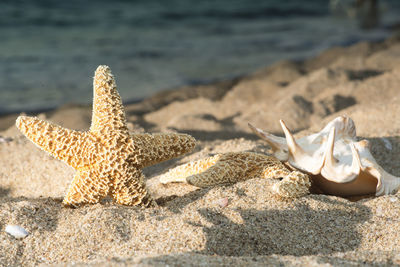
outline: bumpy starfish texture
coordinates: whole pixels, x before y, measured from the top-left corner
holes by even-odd
[[[283,178],[280,182],[276,183],[273,187],[274,192],[279,196],[286,198],[290,198],[299,197],[308,194],[311,183],[308,175],[297,171],[291,171],[287,168],[280,161],[273,157],[257,153],[249,152],[232,152],[230,153],[218,154],[212,157],[181,165],[170,170],[160,178],[160,182],[164,184],[171,182],[185,182],[198,187],[207,187],[220,184],[228,184],[255,178]]]
[[[108,195],[114,198],[117,203],[124,205],[130,205],[153,206],[155,203],[146,188],[143,175],[141,169],[159,162],[173,158],[192,150],[195,145],[195,139],[189,135],[172,133],[160,134],[129,134],[127,126],[122,101],[116,89],[116,85],[110,68],[106,66],[99,66],[96,71],[93,84],[94,92],[92,123],[89,131],[83,132],[66,129],[34,117],[21,116],[17,119],[16,124],[23,134],[40,148],[58,159],[63,161],[78,171],[77,172],[63,201],[64,205],[77,207],[82,204],[95,203]]]

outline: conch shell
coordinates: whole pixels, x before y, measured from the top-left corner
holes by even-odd
[[[313,182],[322,192],[333,195],[342,196],[355,196],[373,194],[377,196],[391,194],[395,193],[400,188],[400,178],[387,173],[376,161],[369,150],[369,142],[366,140],[357,141],[356,136],[356,130],[354,122],[351,118],[344,116],[340,116],[330,122],[319,132],[296,140],[282,120],[280,122],[286,138],[276,136],[254,127],[250,123],[249,126],[253,132],[267,142],[271,147],[275,157],[297,169],[312,175]]]

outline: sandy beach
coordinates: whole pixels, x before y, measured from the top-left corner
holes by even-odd
[[[374,157],[385,170],[396,176],[400,176],[400,38],[393,37],[383,42],[377,43],[362,42],[348,47],[332,48],[315,57],[302,62],[282,61],[246,76],[207,85],[189,86],[159,93],[138,103],[124,105],[131,132],[177,132],[191,134],[199,141],[194,151],[179,158],[149,167],[144,170],[148,187],[159,205],[155,208],[144,209],[117,205],[107,198],[98,204],[74,209],[63,207],[61,203],[75,170],[35,147],[14,125],[17,114],[11,114],[0,118],[0,266],[35,266],[41,264],[55,266],[262,266],[270,265],[291,266],[385,266],[400,265],[400,194],[363,198],[357,201],[333,196],[312,194],[298,199],[283,201],[274,197],[270,187],[277,181],[262,179],[253,179],[234,184],[201,189],[185,184],[160,185],[159,177],[169,169],[180,164],[222,152],[247,151],[270,153],[268,145],[252,133],[246,123],[282,136],[279,119],[283,119],[297,137],[320,130],[331,120],[340,115],[347,115],[353,119],[357,127],[357,136],[370,140]],[[37,116],[71,129],[86,130],[90,126],[91,106],[67,105]],[[3,231],[8,224],[20,225],[30,233],[26,238],[18,240]],[[118,85],[118,73],[114,73]]]

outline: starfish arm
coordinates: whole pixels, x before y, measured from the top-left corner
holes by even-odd
[[[261,176],[262,177],[268,179],[275,179],[282,178],[288,176],[291,172],[283,163],[273,157],[265,155],[266,159],[269,158],[264,164],[263,169]]]
[[[82,169],[76,173],[74,178],[71,184],[63,201],[63,204],[67,206],[77,207],[84,204],[89,204],[98,203],[100,199],[106,196],[109,192],[110,188],[107,182],[108,180],[101,176],[100,172],[95,169]]]
[[[110,69],[108,66],[101,65],[96,70],[93,85],[94,93],[92,122],[90,130],[92,132],[104,134],[112,130],[119,130],[128,133],[124,109],[122,103],[120,96],[117,91],[115,81]]]
[[[140,153],[132,153],[133,161],[141,168],[145,167],[167,160],[174,158],[191,151],[194,149],[196,141],[192,136],[186,134],[164,133],[159,133],[157,134],[136,134],[131,136],[133,145],[133,151],[136,151]]]
[[[232,183],[252,178],[258,176],[261,170],[255,163],[253,156],[258,154],[245,152],[240,152],[236,153],[228,153],[216,155],[216,156],[201,160],[178,167],[167,174],[165,178],[160,179],[166,182],[173,181],[185,181],[190,184],[199,187],[205,187],[222,184]],[[177,175],[176,178],[172,176]],[[184,177],[187,173],[188,176]]]
[[[293,171],[279,182],[273,186],[274,192],[279,196],[283,198],[297,198],[309,194],[309,190],[311,186],[310,178],[309,175],[302,173],[298,171]]]
[[[218,161],[221,155],[218,155],[204,159],[199,160],[178,166],[172,169],[171,169],[166,173],[160,177],[160,182],[164,184],[172,182],[186,182],[186,178],[190,176],[198,174],[205,171],[206,170],[213,165],[215,165],[216,161]]]
[[[275,166],[276,162],[281,163],[274,158],[262,154],[251,152],[231,152],[229,153],[221,154],[216,163],[205,171],[199,174],[190,176],[185,179],[190,184],[200,187],[204,187],[213,185],[222,184],[233,183],[250,179],[260,177],[262,176],[266,166]]]
[[[130,176],[130,179],[120,179],[117,177],[114,182],[113,197],[117,203],[123,205],[134,206],[139,205],[145,207],[156,206],[155,202],[152,198],[146,187],[144,180],[144,175],[140,170],[131,167],[124,174]]]
[[[205,187],[222,184],[228,184],[252,178],[245,174],[249,174],[249,169],[240,158],[231,158],[230,152],[227,154],[222,154],[218,160],[214,164],[204,171],[198,174],[192,175],[186,178],[187,183],[199,187]]]
[[[19,116],[16,122],[16,126],[23,134],[40,148],[49,153],[56,158],[63,161],[74,168],[79,168],[79,167],[91,164],[90,157],[77,157],[77,155],[83,155],[85,148],[88,150],[87,143],[87,133],[67,129],[59,126],[39,119],[35,117]]]

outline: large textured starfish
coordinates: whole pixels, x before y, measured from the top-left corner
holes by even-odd
[[[273,187],[274,192],[279,196],[285,198],[290,198],[299,197],[308,194],[311,183],[308,175],[297,171],[291,171],[277,159],[271,156],[250,152],[232,152],[230,153],[218,154],[212,157],[181,165],[170,170],[160,178],[160,182],[164,184],[171,182],[185,182],[198,187],[207,187],[220,184],[228,184],[255,178],[283,178],[280,182],[276,183]]]
[[[195,145],[195,139],[189,135],[172,133],[158,134],[129,134],[121,99],[117,91],[114,79],[109,66],[99,66],[95,72],[94,83],[94,93],[92,123],[89,131],[83,132],[66,129],[34,117],[20,116],[15,123],[22,133],[26,136],[40,148],[48,152],[56,158],[65,162],[78,171],[77,172],[62,203],[68,206],[77,206],[88,203],[97,203],[102,198],[108,195],[112,196],[117,203],[125,205],[134,205],[151,206],[155,204],[145,186],[144,177],[141,168],[175,157],[192,150]]]

